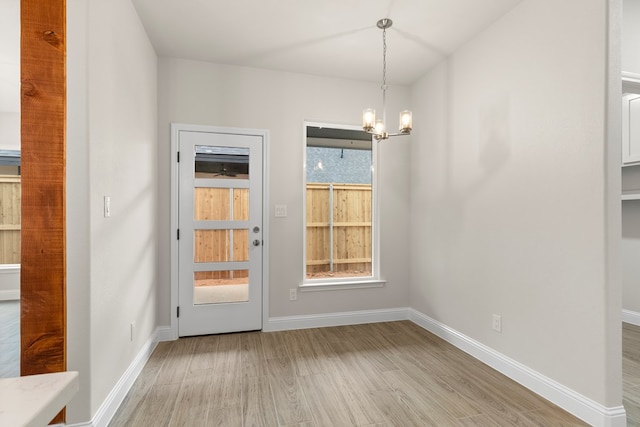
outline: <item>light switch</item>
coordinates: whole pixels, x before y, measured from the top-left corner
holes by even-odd
[[[104,216],[105,218],[110,217],[110,196],[104,196]]]
[[[287,217],[287,205],[275,205],[275,217]]]

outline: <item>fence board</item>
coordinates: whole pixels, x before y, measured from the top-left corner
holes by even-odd
[[[227,221],[232,218],[236,221],[248,220],[249,196],[248,189],[213,188],[199,187],[194,190],[194,220],[210,220]],[[194,262],[212,262],[243,261],[248,260],[249,243],[248,241],[249,235],[246,229],[231,230],[196,230],[194,237]],[[247,271],[213,271],[211,272],[194,272],[194,280],[198,281],[214,279],[225,279],[243,277],[247,277]],[[233,231],[233,258],[231,258],[230,237]]]
[[[306,255],[307,273],[331,272],[331,257],[333,253],[333,272],[355,272],[370,273],[372,252],[371,246],[372,212],[371,185],[365,184],[348,184],[308,183],[306,193]],[[230,197],[229,189],[200,188],[196,190],[195,205],[196,219],[207,220],[227,220],[232,216],[234,220],[248,220],[248,190],[234,190]],[[245,260],[248,256],[248,230],[235,230],[232,249],[228,234],[196,231],[195,254],[195,262],[228,261],[233,250],[233,260]],[[196,280],[227,278],[228,272],[201,272],[196,274]],[[329,210],[331,189],[333,193],[333,212]],[[331,233],[333,233],[333,249],[331,245]],[[214,256],[214,252],[218,252],[219,256]]]
[[[0,264],[20,264],[21,242],[21,180],[20,176],[8,175],[0,175]]]
[[[306,200],[307,214],[307,247],[306,256],[307,276],[331,271],[331,252],[330,248],[331,236],[333,232],[333,272],[361,272],[369,275],[371,271],[371,201],[371,185],[359,184],[308,183]],[[333,190],[333,210],[330,214],[330,194]]]

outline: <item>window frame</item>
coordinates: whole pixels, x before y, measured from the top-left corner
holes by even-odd
[[[307,248],[307,214],[306,210],[307,180],[307,127],[318,127],[345,130],[363,131],[361,127],[356,125],[340,124],[326,122],[304,121],[303,126],[303,147],[302,196],[303,234],[302,280],[299,286],[299,291],[314,291],[379,287],[385,286],[386,281],[380,278],[379,246],[380,238],[378,184],[378,147],[377,142],[372,135],[371,152],[371,197],[372,201],[371,212],[371,275],[362,277],[344,277],[313,279],[308,279],[306,270]]]

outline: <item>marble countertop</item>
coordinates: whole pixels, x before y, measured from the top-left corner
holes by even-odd
[[[0,426],[23,427],[45,427],[71,399],[79,389],[78,371],[65,372],[0,379]]]

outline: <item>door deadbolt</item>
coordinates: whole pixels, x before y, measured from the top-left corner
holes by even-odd
[[[253,229],[253,233],[258,233],[260,231],[260,227],[256,226]]]
[[[256,246],[260,246],[261,243],[260,240],[257,239],[253,241],[253,245]]]

